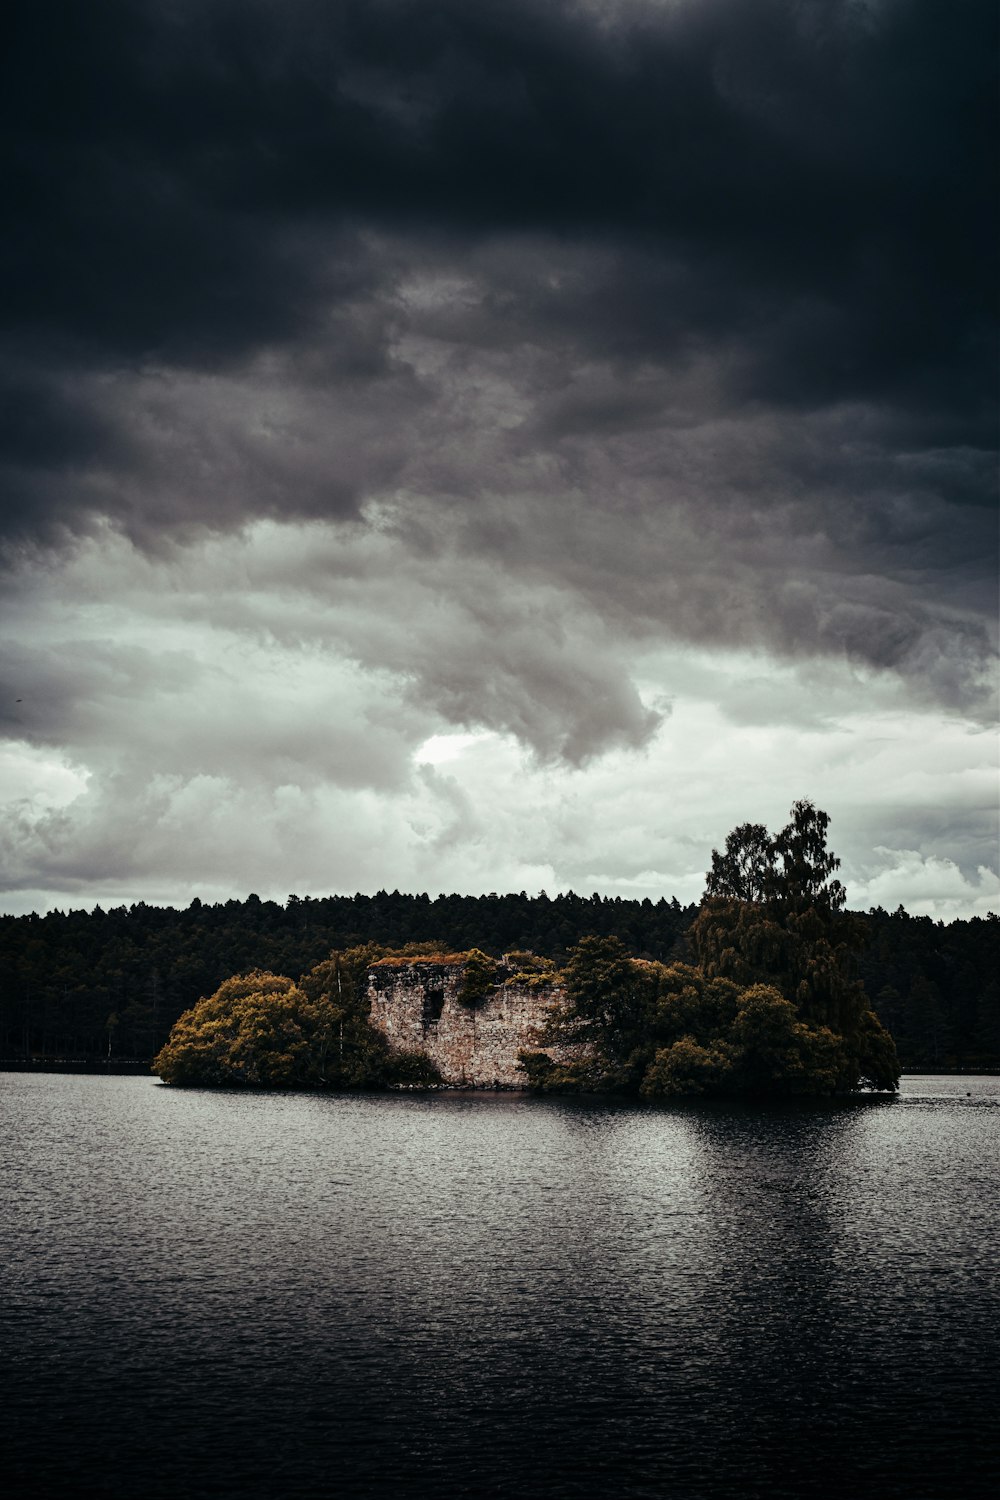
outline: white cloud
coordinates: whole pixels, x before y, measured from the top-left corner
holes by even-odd
[[[483,736],[479,734],[458,733],[432,735],[415,752],[414,760],[417,765],[436,765],[445,764],[458,758],[471,746],[479,742]]]
[[[86,790],[89,773],[77,766],[69,764],[62,758],[15,741],[0,746],[0,806],[16,805],[33,816],[43,815],[46,811],[67,806]]]
[[[855,904],[864,908],[880,906],[890,910],[901,904],[911,915],[925,915],[948,922],[954,918],[1000,912],[1000,878],[996,869],[980,866],[972,879],[966,878],[953,860],[923,855],[915,850],[891,849],[880,847],[873,852],[882,865],[868,879],[855,881],[853,888]]]

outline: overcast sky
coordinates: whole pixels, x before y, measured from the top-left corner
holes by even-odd
[[[988,0],[427,0],[21,0],[5,42],[1,102],[7,168],[0,393],[3,659],[0,671],[0,910],[370,891],[565,890],[697,900],[713,846],[743,820],[780,826],[799,796],[828,810],[850,902],[950,917],[998,909],[996,592],[996,19]]]

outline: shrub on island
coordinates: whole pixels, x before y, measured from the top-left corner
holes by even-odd
[[[332,956],[302,977],[298,985],[289,978],[259,970],[231,978],[179,1018],[151,1068],[165,1083],[180,1086],[291,1088],[367,1088],[395,1085],[428,1085],[437,1081],[436,1071],[426,1058],[394,1052],[369,1021],[365,977],[369,963],[383,951],[373,944]]]

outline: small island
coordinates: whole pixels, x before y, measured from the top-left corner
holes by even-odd
[[[282,1088],[519,1087],[541,1092],[616,1092],[657,1100],[684,1097],[825,1097],[865,1090],[896,1091],[900,1069],[893,1040],[875,1014],[858,973],[864,927],[845,910],[846,893],[835,874],[840,862],[827,848],[828,815],[804,799],[793,804],[788,824],[773,836],[763,825],[743,824],[713,854],[702,906],[687,934],[684,960],[666,963],[632,957],[618,936],[586,936],[571,949],[564,967],[531,953],[444,952],[432,941],[391,948],[370,942],[336,952],[296,981],[260,969],[228,980],[178,1019],[152,1070],[170,1085]]]

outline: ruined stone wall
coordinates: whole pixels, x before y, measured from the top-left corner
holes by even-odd
[[[456,998],[465,970],[460,963],[413,962],[374,965],[368,975],[371,1023],[399,1050],[426,1054],[447,1083],[479,1087],[525,1088],[525,1074],[516,1066],[519,1050],[543,1050],[559,1063],[574,1060],[581,1050],[574,1046],[542,1046],[541,1032],[551,1007],[562,995],[557,985],[536,988],[513,980],[511,969],[501,966],[496,977],[500,980],[474,1008],[463,1004]]]

